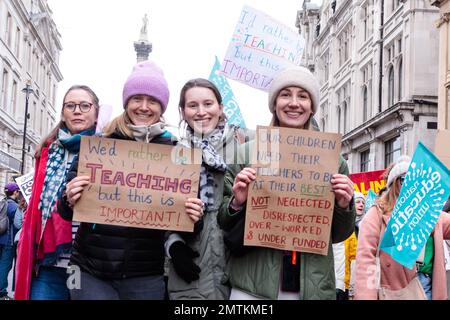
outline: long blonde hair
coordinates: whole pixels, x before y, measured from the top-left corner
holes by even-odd
[[[113,133],[117,132],[126,137],[131,138],[129,139],[134,139],[134,137],[132,131],[127,125],[132,124],[132,123],[125,109],[122,114],[115,118],[107,125],[103,131],[103,134],[108,137],[112,135]]]
[[[103,135],[107,137],[108,137],[115,133],[119,133],[125,137],[127,137],[134,140],[134,136],[132,131],[129,127],[130,123],[131,125],[133,124],[127,113],[125,108],[122,114],[113,119],[105,128],[103,131]],[[159,122],[166,123],[164,117],[160,116]]]

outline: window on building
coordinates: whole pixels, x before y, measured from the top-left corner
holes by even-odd
[[[43,131],[45,127],[45,122],[44,111],[44,107],[45,109],[44,104],[41,108],[40,113],[39,130],[40,131],[38,131],[40,135],[43,135]]]
[[[31,70],[32,68],[32,55],[33,55],[31,43],[28,43],[28,55],[27,70]]]
[[[320,106],[320,112],[321,124],[321,128],[323,132],[326,132],[327,124],[328,113],[327,110],[327,101]]]
[[[369,161],[370,150],[367,150],[360,153],[360,172],[365,172],[369,171],[369,165],[370,159]]]
[[[18,94],[17,89],[17,82],[14,80],[13,79],[13,83],[11,95],[11,99],[12,115],[14,117],[16,117],[17,113],[17,98]]]
[[[401,58],[399,62],[398,73],[398,101],[401,101],[403,96],[403,82],[402,84],[403,78],[403,71],[402,60]]]
[[[389,140],[385,142],[385,167],[387,167],[392,163],[396,161],[400,155],[401,151],[400,142],[399,136]]]
[[[394,69],[392,65],[391,65],[389,69],[388,76],[388,107],[391,107],[393,104],[394,106]]]
[[[329,51],[327,51],[323,54],[322,58],[323,68],[323,83],[325,83],[328,81],[329,77]]]
[[[21,33],[20,28],[17,27],[16,31],[15,44],[15,54],[18,60],[19,59],[20,61],[20,37]]]
[[[1,102],[2,102],[2,106],[4,110],[7,110],[7,97],[8,89],[8,72],[5,68],[3,71],[2,80],[2,86],[1,95],[3,98]]]
[[[367,86],[364,85],[363,88],[363,122],[366,122],[368,119],[368,93]]]
[[[346,62],[350,57],[351,47],[351,24],[350,24],[339,34],[338,39],[339,48],[338,46],[339,60],[339,64],[340,66]]]
[[[11,47],[12,37],[12,17],[10,13],[7,13],[6,26],[5,32],[5,36],[6,42],[9,47]]]
[[[365,6],[362,8],[362,12],[363,28],[364,28],[363,33],[363,38],[364,42],[368,40],[368,38],[372,35],[373,31],[373,17],[372,6],[370,2],[367,2]]]
[[[345,100],[342,105],[343,111],[343,134],[346,134],[348,129],[347,124],[347,103]]]
[[[342,133],[341,130],[341,110],[339,105],[337,109],[338,126],[338,133]]]
[[[39,120],[37,115],[33,117],[30,117],[30,119],[32,122],[32,126],[31,126],[35,133],[37,130],[37,124]],[[36,101],[33,101],[33,112],[37,111],[37,105]]]

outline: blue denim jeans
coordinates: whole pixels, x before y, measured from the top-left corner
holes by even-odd
[[[30,300],[70,300],[70,292],[67,286],[67,280],[69,275],[66,268],[47,266],[41,266],[39,269],[38,275],[32,278],[31,287]]]
[[[430,275],[422,273],[423,272],[418,272],[417,274],[420,281],[424,290],[428,300],[432,300],[432,279]]]
[[[85,272],[81,272],[80,289],[71,289],[70,291],[72,300],[163,300],[165,295],[165,285],[163,275],[147,276],[143,277],[129,278],[118,280],[105,280],[97,278]]]
[[[11,269],[13,264],[14,252],[14,247],[10,245],[0,245],[0,297],[3,297],[7,295],[8,281],[8,275]]]

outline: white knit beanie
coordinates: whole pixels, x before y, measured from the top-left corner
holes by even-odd
[[[394,166],[390,171],[388,176],[387,185],[389,187],[390,187],[396,178],[406,173],[408,170],[411,160],[410,156],[404,155],[400,157],[399,157]]]
[[[269,90],[269,108],[272,114],[274,113],[275,105],[275,101],[277,97],[279,92],[283,89],[287,87],[293,86],[300,87],[308,92],[311,98],[312,102],[312,111],[314,115],[317,111],[319,103],[319,93],[320,87],[318,82],[316,78],[307,68],[303,67],[296,67],[292,68],[286,69],[277,74],[273,80]]]
[[[356,192],[355,190],[354,195],[354,200],[361,198],[361,199],[365,200],[365,198],[363,194],[364,193]]]

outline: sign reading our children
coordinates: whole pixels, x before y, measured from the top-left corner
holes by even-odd
[[[222,74],[231,79],[233,79],[255,88],[268,91],[274,75],[287,67],[300,66],[305,45],[305,41],[301,35],[264,13],[247,6],[243,7],[240,16],[224,59],[221,65],[221,70]]]
[[[85,175],[91,177],[90,184],[84,191],[81,198],[74,207],[74,220],[79,221],[132,227],[184,231],[193,231],[193,223],[185,212],[185,202],[187,198],[193,198],[197,196],[200,168],[200,164],[182,164],[183,160],[175,155],[183,153],[178,146],[179,152],[173,152],[175,147],[165,145],[151,144],[94,137],[82,137],[78,173],[79,177]],[[198,150],[188,150],[186,154],[198,153]],[[195,159],[199,159],[199,155],[195,155]]]
[[[414,154],[390,219],[380,246],[381,249],[391,255],[393,259],[407,268],[412,269],[420,253],[437,222],[444,203],[450,194],[450,170],[428,149],[420,142]]]
[[[327,255],[334,204],[334,194],[331,190],[331,176],[338,172],[339,157],[341,146],[341,135],[286,128],[260,127],[257,130],[252,166],[257,172],[256,180],[250,184],[247,205],[244,245],[268,247],[278,249],[308,252],[323,255]]]

